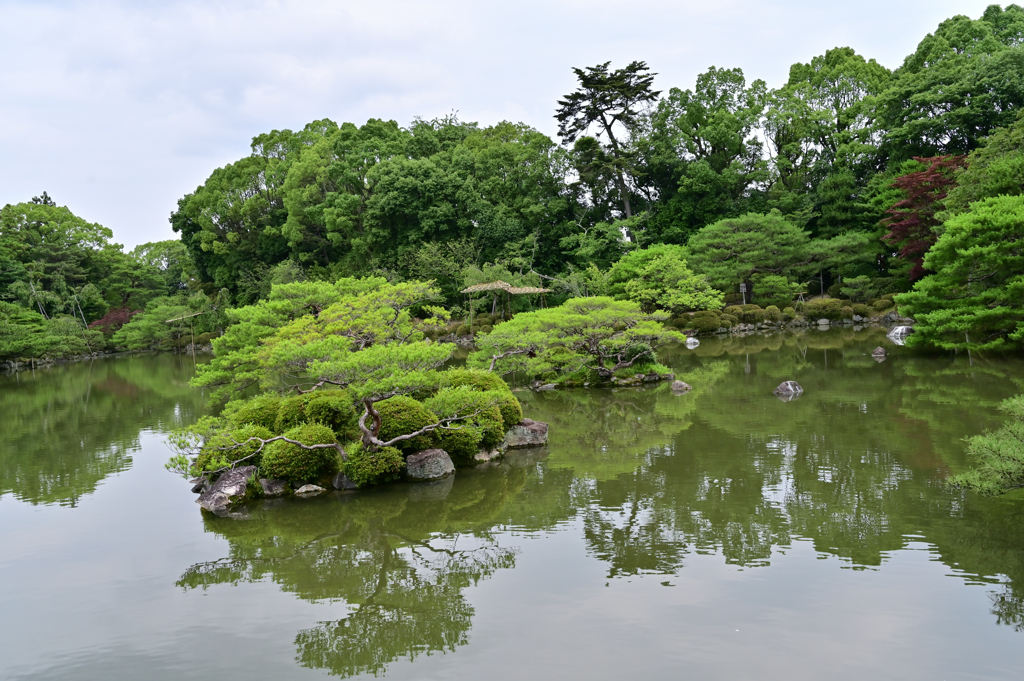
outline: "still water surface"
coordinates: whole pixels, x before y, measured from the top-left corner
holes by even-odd
[[[0,377],[0,679],[235,679],[385,676],[390,679],[861,679],[865,678],[1018,679],[1024,664],[1024,495],[988,500],[943,489],[942,478],[964,466],[962,438],[999,425],[998,401],[1024,390],[1024,363],[1019,359],[917,355],[889,344],[880,330],[835,330],[783,337],[707,340],[693,352],[678,347],[663,358],[695,391],[675,397],[664,386],[643,390],[519,393],[527,416],[552,424],[549,448],[517,454],[498,467],[462,471],[442,483],[256,504],[237,519],[203,516],[184,482],[165,471],[164,432],[203,413],[203,396],[188,386],[192,361],[171,356],[121,358]],[[803,384],[805,395],[787,404],[771,395],[777,383],[791,378]],[[881,364],[868,355],[879,344],[891,352]]]

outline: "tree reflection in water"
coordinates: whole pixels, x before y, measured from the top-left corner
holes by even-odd
[[[501,544],[511,531],[569,532],[581,527],[589,554],[606,564],[608,578],[678,574],[693,554],[717,555],[730,564],[762,569],[797,540],[810,540],[821,555],[837,556],[851,569],[878,569],[895,552],[925,540],[933,554],[963,579],[991,585],[994,618],[1000,623],[1024,630],[1024,509],[1019,498],[985,499],[945,489],[944,475],[965,465],[961,438],[999,424],[995,404],[1024,388],[1024,363],[1014,358],[923,356],[892,347],[885,363],[869,357],[883,331],[844,332],[704,341],[699,348],[664,358],[695,390],[679,397],[662,385],[641,390],[586,390],[521,393],[527,415],[551,423],[550,455],[511,459],[510,463],[484,471],[459,471],[449,490],[424,494],[406,485],[371,493],[272,504],[250,510],[247,522],[206,516],[206,527],[228,539],[229,557],[189,569],[179,583],[187,588],[270,578],[284,589],[310,601],[342,599],[353,608],[348,616],[297,633],[298,662],[342,675],[383,672],[391,662],[465,645],[473,614],[465,589],[515,562],[515,548]],[[781,380],[798,380],[806,391],[798,400],[782,403],[771,394]]]

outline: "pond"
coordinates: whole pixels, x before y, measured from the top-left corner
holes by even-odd
[[[674,348],[661,356],[694,391],[677,397],[668,388],[519,392],[526,416],[551,423],[550,445],[438,483],[259,503],[226,518],[202,514],[184,481],[165,471],[164,432],[203,413],[203,395],[186,384],[193,371],[191,357],[143,356],[101,360],[0,378],[0,679],[237,679],[383,676],[390,679],[709,679],[1018,678],[1024,662],[1024,495],[986,499],[945,489],[944,476],[965,466],[962,438],[1001,424],[997,403],[1024,390],[1024,362],[1020,358],[916,354],[887,342],[882,329],[847,329],[705,341],[697,349]],[[785,379],[802,383],[804,395],[785,403],[771,393]],[[869,355],[880,344],[890,352],[882,363]]]

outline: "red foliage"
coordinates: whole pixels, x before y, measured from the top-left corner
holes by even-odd
[[[110,309],[104,316],[88,325],[89,329],[98,329],[106,333],[112,333],[120,328],[130,320],[133,316],[142,312],[141,310],[131,310],[126,307]]]
[[[923,258],[938,237],[934,229],[940,224],[934,217],[936,212],[941,209],[941,201],[947,196],[949,188],[955,183],[955,171],[964,165],[966,156],[946,155],[929,158],[914,157],[918,161],[929,166],[925,169],[899,177],[890,185],[903,191],[906,197],[885,211],[891,216],[881,221],[890,231],[882,238],[887,244],[899,247],[899,257],[914,263],[908,275],[912,282],[924,275]]]

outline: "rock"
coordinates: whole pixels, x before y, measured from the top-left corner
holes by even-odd
[[[914,331],[912,327],[903,325],[905,326],[896,326],[887,334],[887,338],[895,344],[901,346],[905,344],[905,338]]]
[[[697,338],[693,337],[688,337],[684,344],[687,349],[693,349],[699,346],[701,342]]]
[[[646,383],[652,383],[661,381],[661,376],[658,374],[651,373],[653,374],[642,375],[642,381]]]
[[[208,476],[204,474],[204,475],[190,481],[193,485],[191,490],[193,493],[200,494],[207,489],[209,482]]]
[[[673,393],[681,395],[687,393],[692,390],[692,386],[680,380],[674,380],[670,386]]]
[[[885,349],[879,346],[872,352],[872,357],[879,358],[879,357],[884,358],[886,357],[887,353]]]
[[[314,496],[326,491],[325,489],[317,485],[311,484],[306,484],[295,490],[295,494],[301,496]]]
[[[334,477],[332,481],[332,486],[337,490],[355,490],[358,486],[346,476],[343,472],[339,472]]]
[[[249,479],[255,475],[257,470],[255,466],[241,466],[226,471],[218,478],[216,482],[200,495],[196,502],[203,508],[209,511],[216,512],[224,511],[233,503],[245,497]]]
[[[660,379],[666,381],[671,381],[675,379],[675,377],[674,373],[668,373],[660,375]]]
[[[801,386],[796,381],[786,381],[781,384],[775,389],[774,394],[784,401],[790,401],[800,396],[803,391]]]
[[[882,323],[889,324],[895,323],[901,320],[900,315],[894,310],[892,310],[883,315],[881,319]]]
[[[409,456],[406,461],[406,476],[413,480],[435,480],[443,478],[454,473],[455,467],[448,453],[441,449],[428,449]]]
[[[478,453],[474,456],[474,461],[481,463],[487,463],[500,458],[503,456],[503,452],[496,448],[489,451],[483,450]]]
[[[271,497],[284,496],[289,490],[289,486],[286,481],[278,479],[264,479],[259,480],[260,485],[265,497]]]
[[[821,318],[817,320],[817,324],[820,325],[826,326],[830,324],[830,320],[829,320],[825,318]]]
[[[556,384],[550,384],[543,384],[536,387],[535,390],[540,391],[556,390]]]
[[[854,314],[852,318],[854,322],[860,322],[864,321],[864,317],[858,314]]]
[[[512,427],[508,432],[502,445],[502,449],[513,449],[542,446],[548,443],[548,424],[546,423],[524,418],[520,423]]]

